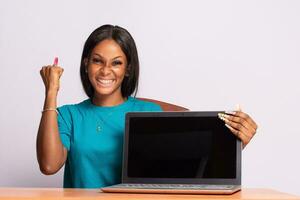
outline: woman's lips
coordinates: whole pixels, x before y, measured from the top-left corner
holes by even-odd
[[[112,86],[115,81],[114,79],[96,79],[97,85],[104,87],[108,87]]]

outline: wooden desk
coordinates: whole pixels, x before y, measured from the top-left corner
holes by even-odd
[[[270,199],[274,200],[281,199],[296,199],[300,200],[300,197],[284,193],[269,189],[245,189],[232,195],[178,195],[156,194],[123,194],[103,193],[98,189],[73,189],[51,188],[0,188],[0,200],[7,199],[60,199],[95,199],[118,200],[132,199],[137,200],[169,200],[167,199],[179,200],[183,199],[186,200],[193,199],[191,200],[199,199],[218,200],[222,199],[241,200],[239,199],[255,200],[259,199],[260,200]]]

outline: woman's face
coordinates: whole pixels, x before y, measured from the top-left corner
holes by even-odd
[[[125,55],[121,48],[115,41],[110,39],[106,39],[97,44],[93,50],[87,64],[88,77],[95,91],[95,96],[105,96],[107,97],[111,95],[117,97],[122,97],[121,90],[121,85],[126,73],[127,60]]]

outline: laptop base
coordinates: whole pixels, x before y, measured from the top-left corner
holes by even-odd
[[[228,195],[232,194],[241,190],[241,186],[236,186],[232,187],[229,189],[204,189],[182,188],[150,188],[142,187],[138,188],[132,187],[122,187],[123,183],[122,184],[112,186],[108,187],[104,187],[100,189],[104,192],[111,193],[137,193],[166,194],[213,194],[224,195]]]

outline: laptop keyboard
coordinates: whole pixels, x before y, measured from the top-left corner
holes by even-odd
[[[118,184],[111,187],[120,188],[124,188],[143,189],[179,189],[185,190],[183,189],[190,190],[225,190],[232,189],[236,186],[232,185],[208,185],[190,184]]]

